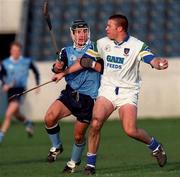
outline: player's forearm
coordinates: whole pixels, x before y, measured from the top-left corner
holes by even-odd
[[[64,70],[64,75],[70,74],[78,71],[84,68],[79,64],[81,63],[77,62],[76,63]]]

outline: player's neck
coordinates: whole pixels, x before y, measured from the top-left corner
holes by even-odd
[[[115,40],[116,41],[120,43],[124,41],[125,41],[128,36],[128,34],[124,32],[120,34],[119,34]]]

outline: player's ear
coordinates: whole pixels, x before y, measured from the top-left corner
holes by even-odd
[[[122,26],[118,26],[117,28],[118,32],[122,32],[123,31],[123,27]]]

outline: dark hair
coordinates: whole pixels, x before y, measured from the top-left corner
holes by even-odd
[[[15,41],[10,44],[10,48],[11,50],[12,46],[16,46],[20,48],[21,50],[22,48],[22,46],[19,42]]]
[[[116,22],[117,26],[121,26],[124,30],[126,33],[128,30],[128,20],[126,16],[119,14],[115,14],[111,16],[110,15],[109,20],[114,20]]]

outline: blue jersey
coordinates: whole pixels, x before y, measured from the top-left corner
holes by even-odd
[[[6,59],[2,62],[1,71],[1,79],[4,84],[14,85],[13,86],[14,88],[21,87],[26,88],[28,76],[29,74],[29,68],[30,70],[31,68],[35,75],[36,83],[38,86],[39,82],[39,73],[37,69],[30,58],[21,57],[17,60],[15,60],[10,57]]]
[[[91,69],[83,69],[74,73],[69,74],[65,76],[65,79],[68,85],[72,86],[70,87],[72,88],[80,93],[91,96],[93,99],[97,97],[98,87],[99,89],[100,83],[100,73],[97,72]],[[89,41],[84,48],[80,49],[77,49],[73,46],[71,46],[63,48],[60,54],[60,60],[64,61],[64,62],[68,68],[69,67],[74,64],[77,60],[83,56],[87,50],[88,49],[94,49],[94,43],[93,43]]]

